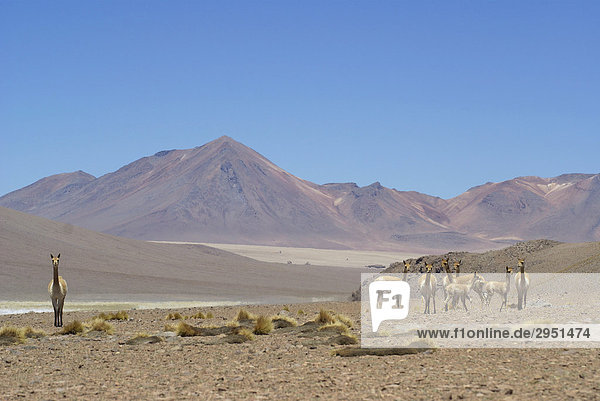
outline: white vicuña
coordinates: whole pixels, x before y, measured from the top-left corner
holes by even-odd
[[[501,312],[502,307],[507,307],[507,301],[508,295],[510,288],[510,281],[512,273],[512,269],[506,266],[506,278],[504,282],[496,281],[492,281],[486,282],[483,286],[483,290],[486,294],[488,306],[494,293],[497,293],[501,295],[503,299],[500,309]]]
[[[471,281],[467,284],[458,283],[456,281],[449,283],[446,289],[447,295],[444,302],[446,310],[447,310],[448,303],[452,300],[452,306],[455,308],[459,299],[462,303],[465,311],[469,311],[466,305],[466,299],[471,300],[468,294],[473,289],[476,284],[481,281],[481,277],[476,272],[471,276],[466,276]]]
[[[430,314],[430,302],[432,298],[433,300],[434,313],[436,313],[435,296],[436,291],[437,287],[437,281],[435,277],[431,273],[433,268],[432,264],[426,264],[426,273],[420,277],[418,282],[425,305],[424,313]]]
[[[525,271],[525,263],[524,259],[519,259],[518,266],[520,271],[516,273],[515,278],[515,284],[517,292],[518,298],[518,309],[520,310],[526,307],[527,296],[527,292],[530,284],[530,280],[529,276]]]

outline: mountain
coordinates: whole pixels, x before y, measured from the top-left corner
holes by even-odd
[[[186,301],[190,300],[212,302],[226,301],[263,302],[291,302],[321,298],[345,299],[360,277],[360,269],[290,265],[262,262],[206,246],[165,244],[121,238],[97,232],[0,207],[0,257],[2,261],[0,272],[0,287],[3,299],[12,301],[35,300],[49,300],[46,288],[52,277],[50,253],[61,253],[60,272],[68,282],[69,290],[66,301]]]
[[[548,238],[560,241],[573,242],[595,241],[600,240],[600,175],[580,174],[566,174],[554,178],[522,177],[499,183],[489,183],[473,188],[453,199],[449,200],[443,212],[449,219],[452,226],[459,231],[471,233],[490,239],[517,239]]]
[[[554,178],[522,177],[500,183],[487,183],[448,200],[411,191],[399,191],[385,187],[377,182],[362,188],[352,183],[335,183],[320,185],[299,178],[283,170],[253,150],[225,136],[193,149],[162,151],[135,161],[116,171],[97,178],[82,172],[51,176],[0,198],[1,206],[106,233],[135,239],[254,244],[331,248],[391,249],[421,253],[452,250],[480,250],[498,248],[519,240],[544,237],[564,241],[585,241],[600,240],[600,175],[571,174]]]

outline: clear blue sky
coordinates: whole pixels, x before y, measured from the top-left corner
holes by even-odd
[[[500,181],[523,175],[553,176],[568,172],[600,173],[600,2],[594,1],[413,1],[19,1],[1,0],[0,9],[0,196],[51,174],[83,170],[98,177],[136,159],[166,149],[196,147],[225,134],[249,146],[293,174],[318,183],[353,181],[365,186],[375,181],[400,190],[414,190],[446,198],[488,181]]]

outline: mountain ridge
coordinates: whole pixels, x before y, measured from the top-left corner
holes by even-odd
[[[402,191],[385,187],[378,182],[361,187],[354,183],[329,183],[321,185],[300,178],[282,169],[254,150],[225,135],[204,145],[189,149],[163,150],[136,160],[97,178],[82,171],[53,175],[0,197],[1,206],[102,232],[136,239],[234,243],[332,248],[395,249],[399,247],[416,252],[443,251],[456,247],[466,250],[496,249],[517,240],[544,238],[573,242],[600,240],[600,175],[571,173],[549,178],[523,176],[497,183],[487,183],[472,188],[453,198],[445,199],[413,191]]]

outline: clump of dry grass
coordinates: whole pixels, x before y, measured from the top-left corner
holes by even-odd
[[[207,319],[211,319],[215,317],[214,316],[213,313],[209,311],[209,312],[206,313],[206,317]]]
[[[253,331],[254,334],[261,335],[265,335],[269,333],[273,330],[273,324],[270,318],[262,315],[257,318]]]
[[[14,343],[22,343],[25,341],[25,337],[24,330],[20,328],[13,326],[3,326],[0,330],[0,344],[5,343],[9,344]]]
[[[298,324],[296,320],[290,317],[286,316],[278,315],[276,315],[271,317],[271,319],[273,323],[274,328],[296,327]]]
[[[349,332],[348,326],[340,322],[333,322],[335,323],[331,323],[321,326],[318,330],[318,331],[322,331],[335,332],[339,334],[348,334]]]
[[[297,314],[299,315],[303,315],[306,313],[301,309],[297,311]]]
[[[164,329],[164,331],[169,332],[177,332],[177,327],[175,325],[169,324],[165,324]]]
[[[186,319],[205,319],[206,317],[206,315],[200,311],[193,315],[187,316],[186,315]]]
[[[94,319],[97,318],[107,321],[115,320],[119,320],[121,321],[130,319],[128,314],[125,310],[121,310],[121,311],[109,313],[108,314],[103,312],[96,316]]]
[[[176,312],[174,313],[169,313],[165,318],[165,320],[183,320],[184,318],[180,313]]]
[[[23,329],[23,335],[27,338],[39,338],[44,337],[46,336],[46,332],[42,330],[34,329],[30,326],[28,326]]]
[[[353,321],[348,317],[342,314],[336,314],[335,319],[350,328],[353,327]]]
[[[322,325],[331,324],[335,322],[335,317],[329,312],[323,309],[320,309],[318,316],[313,320],[317,323]]]
[[[80,334],[84,332],[85,331],[85,327],[83,323],[77,320],[74,321],[69,323],[64,326],[62,331],[59,332],[59,334],[66,335],[71,335]]]
[[[253,314],[249,312],[244,309],[240,309],[235,319],[233,319],[237,321],[246,320],[255,320],[257,319],[256,315]]]
[[[285,305],[283,308],[283,310],[284,310],[288,312],[290,312],[290,310],[289,306]]]
[[[104,320],[100,318],[95,318],[90,322],[89,327],[89,331],[105,332],[106,333],[110,335],[114,334],[114,328],[111,324]]]
[[[254,335],[250,329],[241,327],[241,328],[234,330],[234,334],[236,334],[244,337],[251,341],[252,340],[254,340]]]
[[[197,331],[193,326],[189,325],[182,321],[183,322],[179,322],[177,326],[175,331],[179,336],[184,337],[194,336],[199,335]]]

